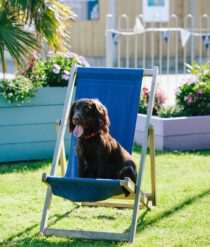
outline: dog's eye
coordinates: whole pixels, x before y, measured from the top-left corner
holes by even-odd
[[[91,110],[91,106],[90,105],[86,105],[84,109],[87,113],[88,112]]]

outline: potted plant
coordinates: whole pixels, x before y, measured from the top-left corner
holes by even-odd
[[[153,112],[158,116],[152,116],[152,122],[155,130],[156,148],[162,150],[162,149],[171,150],[189,150],[210,149],[210,67],[208,63],[200,66],[194,62],[192,66],[188,65],[189,70],[193,75],[194,77],[186,82],[178,88],[176,95],[176,105],[171,107],[164,107],[163,102],[159,99],[159,106],[157,103],[158,95],[156,92],[155,108]],[[139,114],[137,121],[135,137],[135,142],[141,145],[141,141],[143,134],[144,126],[146,118],[143,114]],[[145,95],[149,94],[148,90],[143,89],[141,102],[146,97]],[[140,108],[140,113],[144,112]]]

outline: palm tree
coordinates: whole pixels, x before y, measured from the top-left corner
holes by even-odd
[[[62,4],[55,0],[50,0],[46,1],[42,0],[0,0],[0,58],[2,62],[2,70],[4,74],[6,71],[6,65],[4,52],[7,50],[15,62],[19,65],[21,65],[23,59],[34,50],[39,49],[42,43],[43,39],[55,50],[60,50],[64,51],[69,49],[70,29],[73,18],[73,13],[69,7]],[[35,32],[31,33],[23,29],[26,24],[35,28]]]

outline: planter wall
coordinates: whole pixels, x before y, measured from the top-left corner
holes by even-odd
[[[162,150],[193,150],[210,149],[210,116],[200,116],[196,117],[188,117],[170,118],[166,118],[152,117],[151,121],[154,126],[155,134],[155,145],[157,149]],[[136,129],[135,136],[135,142],[138,144],[142,144],[144,128],[146,120],[146,116],[142,114],[138,114]]]
[[[61,118],[66,91],[66,88],[43,88],[39,89],[35,97],[31,98],[30,102],[25,103],[20,105],[7,103],[4,99],[0,98],[0,162],[16,161],[23,160],[52,159],[55,145],[56,135],[56,131],[55,126],[56,120]],[[66,139],[68,145],[69,141],[69,137],[67,134]]]

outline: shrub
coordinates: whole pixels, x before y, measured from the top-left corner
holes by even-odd
[[[165,102],[166,101],[166,97],[164,92],[159,88],[157,88],[155,93],[154,104],[153,111],[153,115],[158,115],[158,112]],[[149,101],[150,92],[148,88],[147,87],[143,87],[141,94],[139,108],[139,113],[147,114],[147,109]]]
[[[201,66],[200,66],[195,63],[191,66],[188,65],[188,68],[190,68],[192,73],[194,74],[195,78],[187,81],[186,83],[179,87],[179,89],[176,95],[176,100],[177,104],[180,108],[184,115],[188,116],[209,115],[210,113],[210,68],[209,64],[205,64]]]
[[[0,81],[0,94],[3,95],[4,98],[11,103],[16,102],[23,102],[28,98],[34,96],[35,90],[35,88],[32,83],[29,79],[23,76],[16,76],[15,78],[11,80],[7,79],[3,80]]]
[[[55,54],[51,56],[50,57],[37,59],[35,63],[33,65],[34,67],[30,73],[29,77],[36,86],[67,86],[68,84],[71,69],[74,64],[78,64],[83,66],[87,66],[88,64],[84,57],[80,56],[76,55],[78,54],[71,53],[70,55],[59,55]],[[31,62],[28,67],[31,68]]]
[[[187,71],[192,74],[196,76],[196,79],[198,79],[204,82],[209,82],[210,80],[210,64],[208,63],[203,64],[199,65],[195,62],[194,61],[192,65],[186,64],[186,66],[188,69]]]
[[[164,118],[179,117],[184,116],[184,113],[178,108],[180,107],[174,106],[162,106],[158,112],[158,116],[162,118]]]

